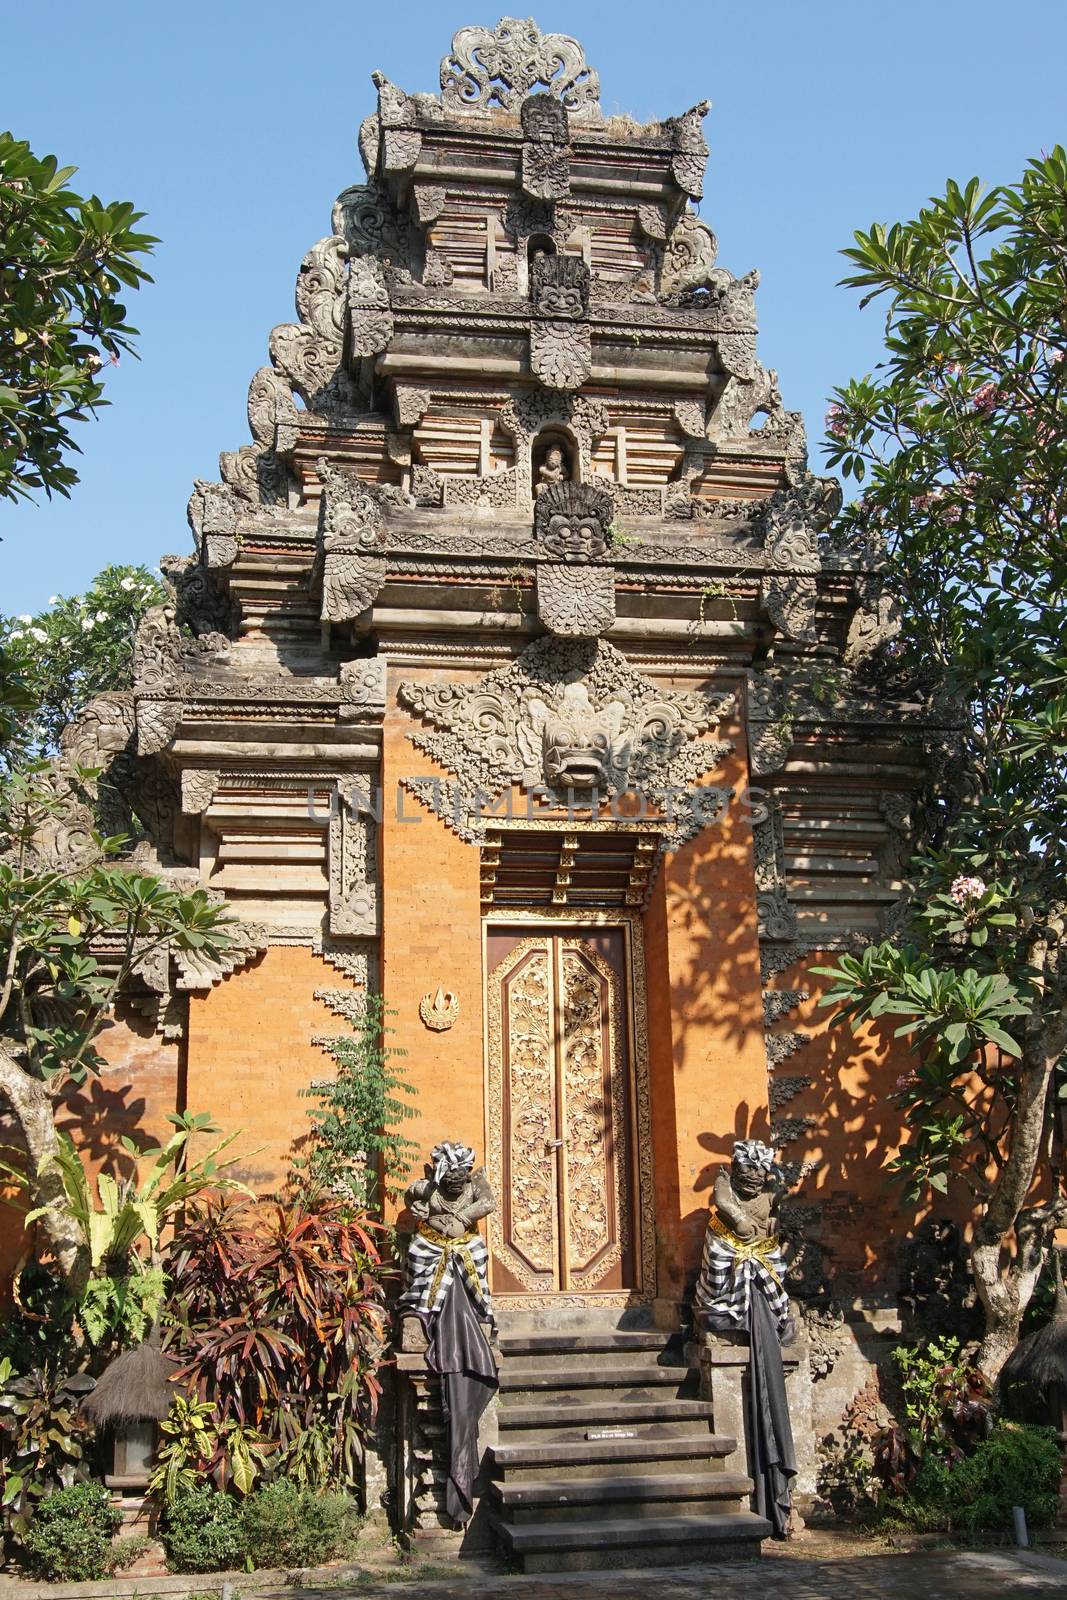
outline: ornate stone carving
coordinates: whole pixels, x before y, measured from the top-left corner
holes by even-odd
[[[855,667],[875,654],[899,635],[902,625],[902,611],[898,600],[890,594],[882,592],[875,595],[855,612],[849,627],[843,659],[848,667]]]
[[[289,382],[278,372],[271,367],[262,367],[254,375],[249,386],[247,411],[249,427],[254,439],[261,447],[281,453],[291,449],[298,437],[299,419]]]
[[[197,548],[202,552],[205,563],[209,568],[223,568],[233,564],[237,554],[238,544],[236,534],[237,516],[233,493],[226,485],[195,480],[187,511],[187,515]]]
[[[195,635],[216,632],[226,635],[231,628],[232,604],[227,593],[218,587],[198,560],[192,557],[163,556],[160,562],[160,569],[173,595],[176,622],[181,629],[188,629]]]
[[[556,563],[543,563],[538,566],[536,576],[536,600],[539,619],[551,633],[563,636],[594,638],[606,633],[615,621],[614,568],[606,566],[573,566]]]
[[[393,333],[394,323],[388,291],[381,262],[373,256],[365,256],[351,261],[348,283],[349,331],[349,349],[354,359],[374,356],[386,349]]]
[[[540,551],[551,561],[578,564],[596,560],[604,556],[610,542],[613,511],[612,493],[587,484],[560,482],[540,486],[535,507],[535,527]]]
[[[665,243],[667,238],[667,211],[664,202],[640,203],[637,214],[638,225],[646,237],[656,243]]]
[[[436,991],[427,991],[422,997],[419,1007],[419,1015],[425,1026],[435,1032],[448,1031],[454,1025],[459,1013],[459,997],[453,992],[444,990],[439,986]]]
[[[360,721],[383,716],[385,709],[386,685],[386,664],[383,658],[359,659],[342,664],[339,674],[341,701],[338,712],[339,719]]]
[[[344,190],[335,203],[333,214],[333,233],[346,239],[353,257],[375,256],[402,266],[409,266],[411,250],[409,223],[397,213],[389,195],[374,182],[362,185],[356,185]]]
[[[760,938],[776,942],[794,939],[797,931],[796,914],[788,899],[785,876],[783,825],[778,797],[771,796],[765,818],[753,823],[754,873]]]
[[[698,288],[703,288],[729,278],[729,274],[715,267],[717,252],[717,241],[711,229],[691,212],[686,209],[677,219],[666,242],[661,279],[661,293],[665,296],[677,295]]]
[[[560,101],[544,93],[527,97],[521,104],[521,117],[523,136],[521,182],[524,193],[535,199],[554,202],[566,198],[570,191],[569,160],[569,131],[567,111]]]
[[[336,937],[374,938],[379,931],[377,881],[376,821],[367,812],[347,804],[339,804],[329,823],[329,931]]]
[[[672,174],[681,189],[695,201],[703,196],[703,183],[709,152],[701,124],[710,110],[710,101],[703,100],[679,117],[667,119],[666,126],[672,137],[674,152],[671,163]]]
[[[716,441],[747,437],[753,420],[762,412],[766,415],[764,430],[770,428],[776,433],[784,427],[790,414],[785,412],[779,387],[777,373],[754,363],[752,376],[748,379],[729,377],[714,409],[708,429],[708,437]]]
[[[349,243],[341,234],[335,234],[321,240],[308,251],[301,263],[295,289],[295,303],[299,319],[321,337],[339,344],[343,336],[345,319],[345,278],[349,255]]]
[[[395,405],[397,422],[400,427],[406,429],[416,426],[429,408],[431,401],[430,390],[410,387],[398,384],[395,390]]]
[[[442,252],[431,248],[426,250],[422,273],[422,283],[428,287],[446,287],[452,284],[454,275],[452,265],[448,257]]]
[[[321,619],[334,622],[354,620],[372,605],[386,577],[386,560],[381,553],[384,525],[381,505],[369,489],[351,474],[337,470],[323,457],[317,464],[323,483],[320,554],[318,560],[322,584]]]
[[[251,446],[242,446],[238,451],[220,453],[219,461],[221,476],[229,487],[243,499],[254,504],[273,505],[284,505],[287,499],[289,480],[285,467],[274,451]]]
[[[541,253],[536,255],[530,269],[530,296],[536,315],[551,320],[580,320],[587,315],[589,307],[590,273],[587,264],[578,256]]]
[[[447,113],[476,111],[487,112],[496,107],[509,112],[518,112],[523,100],[539,85],[561,102],[575,121],[600,120],[598,74],[587,65],[580,43],[564,34],[542,34],[532,19],[503,18],[493,30],[477,26],[462,27],[453,37],[450,55],[442,59],[440,74],[442,108]]]
[[[136,703],[137,731],[137,753],[142,757],[156,754],[168,748],[172,741],[181,717],[181,706],[179,702],[138,699]]]
[[[786,637],[799,642],[814,642],[819,638],[815,622],[818,588],[815,578],[791,575],[785,576],[767,575],[761,586],[761,600],[770,618]]]
[[[412,202],[415,218],[420,227],[425,228],[439,217],[445,209],[446,193],[444,187],[425,183],[415,183],[412,192]]]
[[[460,793],[447,797],[458,807],[476,811],[478,790],[486,803],[513,785],[547,790],[549,799],[564,803],[569,791],[595,789],[602,798],[633,788],[651,797],[682,792],[721,759],[731,746],[701,738],[732,707],[731,697],[664,691],[632,669],[618,651],[604,641],[563,642],[553,639],[534,642],[515,661],[475,683],[434,685],[404,681],[399,687],[400,702],[438,731],[410,734],[413,743],[460,780]],[[436,810],[442,815],[443,794],[438,793]]]
[[[183,769],[181,777],[181,804],[183,813],[187,815],[200,815],[208,809],[218,789],[221,775],[217,770]]]
[[[551,321],[534,319],[530,328],[530,364],[535,377],[547,388],[575,392],[589,379],[592,361],[591,333],[588,326],[572,321]]]

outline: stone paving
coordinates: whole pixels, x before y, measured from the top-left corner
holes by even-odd
[[[754,1596],[773,1594],[775,1600],[1002,1600],[1006,1596],[1067,1597],[1067,1562],[1035,1552],[928,1552],[920,1554],[874,1554],[826,1560],[771,1554],[759,1563],[721,1564],[687,1568],[547,1576],[493,1576],[460,1568],[453,1579],[396,1582],[370,1575],[351,1586],[275,1590],[242,1595],[242,1600],[275,1600],[282,1592],[292,1600],[338,1600],[344,1596],[390,1600],[608,1600],[718,1600],[753,1600]]]

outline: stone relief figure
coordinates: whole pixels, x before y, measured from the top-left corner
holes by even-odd
[[[696,1320],[705,1331],[738,1332],[748,1327],[752,1295],[759,1292],[771,1310],[779,1340],[788,1341],[796,1332],[783,1282],[785,1270],[776,1233],[780,1189],[777,1184],[773,1149],[757,1140],[735,1141],[730,1168],[723,1168],[716,1179],[695,1300]]]
[[[569,480],[569,472],[562,448],[558,446],[550,446],[544,460],[538,468],[535,496],[540,497],[545,490],[565,482]]]
[[[480,1419],[497,1386],[496,1366],[486,1333],[486,1325],[492,1326],[487,1247],[477,1230],[477,1222],[495,1209],[495,1200],[482,1168],[475,1170],[473,1149],[457,1142],[442,1141],[433,1148],[425,1176],[407,1188],[405,1199],[418,1224],[407,1257],[405,1287],[398,1301],[398,1313],[418,1315],[427,1335],[427,1365],[441,1377],[448,1455],[446,1509],[453,1522],[465,1525],[473,1512],[473,1488],[479,1467],[478,1431]]]
[[[695,1322],[706,1333],[747,1333],[749,1349],[746,1428],[748,1467],[754,1486],[753,1510],[770,1520],[775,1538],[786,1538],[791,1524],[791,1486],[797,1466],[786,1392],[781,1345],[796,1335],[783,1280],[785,1268],[775,1231],[780,1193],[772,1148],[756,1140],[735,1141],[731,1165],[717,1176],[695,1299]]]

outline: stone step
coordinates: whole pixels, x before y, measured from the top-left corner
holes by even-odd
[[[756,1558],[760,1552],[760,1541],[771,1534],[770,1523],[749,1511],[635,1520],[631,1523],[600,1519],[562,1523],[547,1521],[516,1526],[500,1521],[495,1525],[506,1551],[520,1562],[524,1573],[679,1565],[734,1558]]]
[[[655,1436],[647,1434],[631,1439],[587,1440],[573,1437],[563,1440],[539,1440],[499,1443],[489,1446],[488,1453],[496,1477],[504,1476],[508,1482],[554,1479],[584,1475],[587,1468],[610,1464],[613,1474],[624,1475],[676,1470],[679,1462],[686,1463],[685,1471],[718,1472],[717,1460],[732,1455],[738,1446],[735,1438],[702,1430],[677,1435]]]
[[[501,1404],[498,1414],[500,1430],[565,1429],[612,1427],[638,1428],[651,1424],[685,1423],[692,1425],[703,1419],[710,1424],[714,1409],[709,1402],[686,1398],[665,1400],[650,1399],[640,1394],[631,1400],[624,1395],[587,1403],[571,1401],[566,1395],[538,1404],[510,1402]]]
[[[550,1520],[563,1521],[588,1519],[591,1514],[604,1518],[654,1518],[747,1510],[753,1484],[747,1476],[722,1471],[708,1474],[689,1471],[680,1473],[618,1475],[496,1482],[490,1486],[504,1520],[513,1525]]]
[[[658,1366],[653,1362],[638,1363],[629,1362],[616,1366],[609,1366],[602,1362],[568,1363],[558,1366],[528,1366],[504,1361],[499,1372],[502,1393],[517,1389],[615,1389],[620,1386],[645,1387],[651,1384],[680,1387],[692,1373],[687,1366]]]
[[[663,1352],[671,1341],[678,1339],[678,1335],[659,1329],[642,1330],[582,1331],[573,1332],[500,1334],[498,1348],[503,1356],[542,1356],[568,1354],[583,1357],[587,1355],[619,1352],[628,1353],[644,1351]]]

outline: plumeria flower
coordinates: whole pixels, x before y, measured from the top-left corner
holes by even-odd
[[[98,625],[108,621],[106,612],[100,611],[96,613],[95,621]]]
[[[972,400],[973,409],[983,414],[988,414],[995,408],[998,398],[998,386],[992,382],[986,382],[976,392]]]
[[[50,606],[54,605],[58,603],[60,597],[58,595],[54,595],[49,597],[49,602],[48,602]]]
[[[827,410],[825,424],[827,432],[837,439],[842,440],[847,436],[847,420],[843,408],[837,404],[832,404]]]
[[[82,631],[89,631],[94,625],[92,618],[82,618],[81,623],[81,627]]]
[[[135,581],[129,577],[121,579],[119,587],[127,593],[135,587]]]
[[[29,630],[31,635],[37,642],[42,643],[46,642],[48,637],[46,632],[39,628],[32,628]]]
[[[28,614],[22,614],[18,616],[17,620],[24,625],[28,625],[32,623],[32,616]]]
[[[949,889],[949,896],[959,908],[965,909],[973,902],[981,898],[987,887],[984,881],[980,877],[961,875],[954,880]]]

